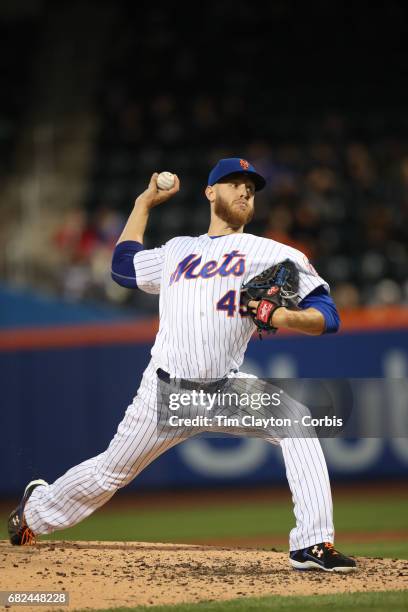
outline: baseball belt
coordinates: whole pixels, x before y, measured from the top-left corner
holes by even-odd
[[[194,381],[182,378],[178,378],[174,379],[170,378],[170,374],[159,367],[156,372],[159,379],[168,384],[172,382],[176,382],[183,388],[189,390],[195,390],[199,391],[202,390],[210,393],[214,393],[220,390],[226,383],[229,379],[225,377],[220,379],[212,380],[209,382],[194,382]]]

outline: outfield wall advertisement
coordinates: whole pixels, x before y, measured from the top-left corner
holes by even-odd
[[[52,481],[71,466],[104,451],[113,436],[126,408],[136,393],[142,373],[149,360],[150,343],[110,343],[87,346],[3,349],[0,353],[1,406],[0,417],[1,438],[0,455],[1,474],[0,491],[2,495],[19,494],[28,480],[37,476]],[[263,341],[251,340],[242,370],[262,377],[287,378],[374,378],[391,380],[408,378],[408,330],[353,333],[321,338],[277,336]],[[278,483],[285,480],[284,467],[279,448],[261,439],[217,436],[197,437],[184,442],[161,456],[128,486],[128,490],[146,488]],[[400,433],[350,439],[340,438],[322,439],[332,479],[368,479],[408,475],[407,396],[399,396],[396,403],[391,390],[389,395],[367,394],[364,404],[365,416],[369,410],[385,419],[392,418],[400,423]]]

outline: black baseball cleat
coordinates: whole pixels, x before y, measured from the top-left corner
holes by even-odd
[[[25,520],[24,513],[24,509],[28,499],[36,487],[41,486],[48,486],[47,482],[41,479],[30,481],[26,487],[22,498],[18,506],[11,513],[8,520],[8,528],[9,538],[12,545],[33,545],[36,541],[35,535],[31,529],[28,526]]]
[[[332,543],[327,542],[323,542],[304,549],[290,552],[290,556],[289,560],[294,569],[303,570],[318,569],[329,572],[341,572],[345,573],[355,571],[356,569],[356,562],[351,558],[345,556],[335,549]]]

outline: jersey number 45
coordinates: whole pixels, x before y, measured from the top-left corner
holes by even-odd
[[[236,290],[230,290],[220,298],[216,305],[216,309],[220,311],[226,311],[228,317],[233,317],[237,311],[240,316],[243,317],[249,316],[246,307],[240,302],[238,307],[237,302],[237,294]]]

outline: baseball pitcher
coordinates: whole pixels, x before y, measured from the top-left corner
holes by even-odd
[[[339,317],[328,286],[301,252],[276,241],[245,233],[244,229],[253,217],[255,194],[265,186],[265,180],[246,159],[229,158],[220,160],[210,172],[205,192],[211,215],[208,232],[199,236],[179,236],[156,248],[145,250],[143,243],[150,210],[166,202],[180,190],[180,184],[177,175],[171,188],[160,188],[157,172],[153,174],[147,188],[138,198],[115,248],[112,261],[112,278],[122,286],[160,295],[160,325],[149,362],[136,395],[128,407],[113,439],[104,452],[74,467],[51,484],[39,479],[28,483],[18,508],[11,513],[8,526],[11,544],[18,545],[34,543],[36,536],[51,533],[78,523],[108,501],[118,489],[124,487],[157,457],[176,444],[194,434],[192,429],[175,436],[158,426],[158,384],[166,386],[176,379],[188,381],[239,379],[246,376],[240,370],[248,343],[255,330],[262,334],[286,328],[305,334],[318,335],[337,332],[339,325]],[[346,572],[356,570],[355,561],[335,550],[331,490],[325,459],[317,437],[282,437],[272,434],[266,439],[282,449],[288,482],[292,493],[296,525],[290,533],[290,563],[294,568]]]

